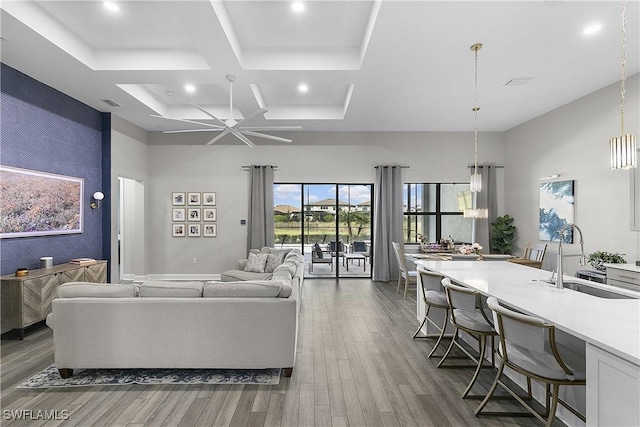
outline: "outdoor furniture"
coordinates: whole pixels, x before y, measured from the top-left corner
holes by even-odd
[[[335,257],[339,258],[344,256],[345,250],[342,241],[337,242],[337,246],[335,241],[330,241],[329,245],[329,249],[332,257]]]
[[[342,256],[344,257],[344,261],[346,265],[346,270],[349,271],[349,262],[352,262],[357,259],[360,266],[360,261],[365,261],[364,264],[364,271],[366,271],[366,259],[365,255],[357,253],[346,253]]]
[[[332,272],[333,270],[333,256],[324,257],[324,253],[318,244],[315,244],[311,252],[311,262],[309,268],[310,273],[313,273],[313,268],[314,264],[329,264]]]

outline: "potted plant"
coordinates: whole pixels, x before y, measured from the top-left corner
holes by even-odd
[[[613,253],[604,251],[597,251],[590,254],[588,260],[594,269],[601,271],[606,271],[605,263],[615,264],[622,263],[626,263],[626,260],[622,257],[626,254]]]
[[[492,252],[500,254],[511,254],[511,247],[515,237],[516,228],[513,224],[514,219],[507,214],[503,216],[497,217],[495,221],[491,223],[492,227],[492,232],[490,245]]]

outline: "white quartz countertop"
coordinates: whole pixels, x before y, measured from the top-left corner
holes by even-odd
[[[567,289],[557,289],[554,285],[543,282],[551,277],[551,272],[507,262],[450,261],[415,260],[415,264],[432,271],[436,271],[453,280],[475,289],[487,296],[493,296],[509,306],[528,314],[536,316],[554,324],[560,329],[640,366],[640,299],[606,299]],[[629,291],[564,275],[564,281],[579,282],[597,288],[605,289],[628,295],[640,296],[639,292]]]

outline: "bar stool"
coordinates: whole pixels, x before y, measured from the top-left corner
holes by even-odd
[[[481,301],[481,296],[478,292],[468,288],[462,287],[452,284],[448,278],[444,278],[442,281],[447,297],[450,313],[450,320],[455,329],[454,334],[448,349],[436,367],[441,367],[449,355],[455,343],[471,360],[477,364],[474,374],[470,382],[461,397],[466,398],[477,379],[482,368],[486,349],[486,344],[487,338],[491,338],[492,354],[492,365],[493,363],[493,337],[497,334],[491,322],[484,311]],[[458,342],[460,329],[479,341],[479,356],[477,360]]]
[[[425,315],[420,325],[414,334],[412,338],[438,338],[427,358],[431,358],[440,344],[445,333],[449,315],[449,307],[446,295],[442,286],[441,282],[444,276],[427,270],[419,266],[417,270],[420,277],[422,298],[425,305]],[[432,307],[438,309],[445,310],[443,324],[439,326],[433,319],[429,318],[429,312]],[[439,332],[439,334],[426,334],[423,336],[418,336],[422,328],[427,321],[435,327]]]
[[[402,244],[394,242],[392,242],[392,246],[394,250],[398,264],[399,270],[399,275],[397,287],[397,293],[399,293],[402,281],[404,281],[404,298],[406,301],[408,286],[417,283],[417,270],[408,270],[407,263],[405,257],[404,249]]]
[[[475,415],[481,415],[482,410],[495,391],[498,384],[523,405],[530,413],[548,426],[553,424],[558,402],[584,421],[585,417],[560,399],[558,394],[560,385],[586,385],[586,362],[584,357],[565,347],[555,341],[555,326],[538,318],[516,312],[499,304],[497,298],[491,297],[486,302],[492,311],[495,323],[500,339],[498,354],[501,362],[495,379],[488,393],[475,411]],[[504,383],[500,379],[505,366],[527,377],[530,395],[530,380],[534,379],[546,383],[545,407],[546,412],[542,415],[537,412]],[[491,415],[498,415],[501,413],[491,413]],[[549,391],[553,385],[553,391]]]

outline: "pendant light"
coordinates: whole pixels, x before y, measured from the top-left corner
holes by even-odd
[[[474,114],[474,167],[473,172],[470,177],[470,191],[474,193],[481,191],[481,176],[478,172],[478,126],[477,124],[478,112],[480,108],[478,105],[478,52],[482,47],[482,43],[476,43],[471,46],[471,50],[474,51],[475,57],[475,72],[474,76],[475,98],[473,110]]]
[[[625,134],[624,129],[624,115],[625,89],[626,73],[625,69],[626,61],[626,0],[622,0],[622,52],[621,69],[622,73],[620,94],[621,136],[613,137],[609,140],[610,152],[610,159],[611,169],[628,169],[637,167],[636,136],[631,134]]]
[[[482,43],[477,43],[471,46],[471,48],[475,55],[475,75],[474,79],[475,93],[475,99],[474,106],[472,109],[474,113],[474,167],[473,172],[470,176],[470,191],[472,195],[472,209],[464,209],[463,216],[465,218],[478,219],[484,219],[488,218],[488,209],[484,208],[477,208],[477,193],[481,191],[481,176],[478,172],[478,129],[477,122],[478,112],[480,108],[478,105],[478,52],[482,47]],[[475,230],[473,233],[475,240]],[[475,229],[475,225],[471,228]]]

